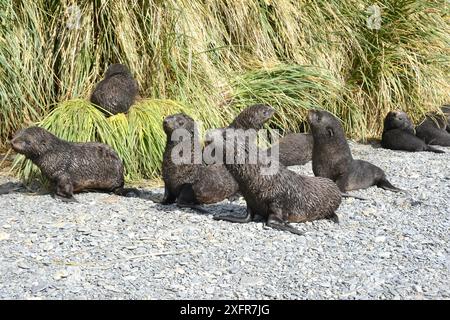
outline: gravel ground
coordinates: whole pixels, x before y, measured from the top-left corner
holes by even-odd
[[[354,157],[370,161],[384,169],[393,184],[409,191],[405,194],[397,194],[374,187],[351,193],[371,200],[344,199],[338,211],[340,224],[324,221],[295,225],[306,234],[300,236],[264,228],[262,223],[236,224],[213,220],[211,215],[204,215],[188,210],[180,210],[173,206],[163,207],[148,200],[125,198],[107,194],[89,193],[76,195],[79,203],[66,204],[50,197],[16,193],[0,196],[0,299],[273,299],[423,299],[450,298],[450,253],[449,249],[450,189],[450,148],[443,148],[447,154],[397,152],[351,143]],[[245,207],[242,201],[232,203],[226,202],[208,207],[213,213],[244,212]],[[291,167],[296,171],[312,176],[311,163],[303,167]],[[0,184],[13,179],[0,177]]]

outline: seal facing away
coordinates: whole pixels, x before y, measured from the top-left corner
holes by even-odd
[[[285,166],[303,165],[312,160],[313,138],[311,134],[301,133],[290,133],[282,138],[277,142],[279,151],[279,162]],[[267,154],[270,156],[274,147],[274,145],[267,150]]]
[[[120,113],[126,113],[134,102],[138,93],[138,84],[132,76],[127,67],[121,64],[112,64],[106,72],[104,79],[97,84],[91,95],[90,101],[101,108],[100,110],[108,115],[112,114],[113,115]]]
[[[413,123],[406,113],[402,111],[395,110],[388,113],[384,121],[384,126],[381,143],[381,146],[386,149],[410,151],[428,151],[438,153],[444,153],[444,151],[436,149],[428,145],[422,140],[415,136],[415,131]]]
[[[450,134],[447,129],[449,122],[450,113],[445,113],[442,115],[436,113],[432,113],[427,115],[423,122],[418,126],[416,128],[416,135],[426,143],[431,145],[450,146]],[[445,105],[442,109],[444,112],[447,110]]]
[[[209,204],[222,201],[235,195],[238,191],[238,185],[234,179],[222,164],[216,164],[206,165],[201,162],[196,162],[195,155],[195,151],[201,151],[201,146],[196,133],[195,123],[193,119],[185,114],[179,113],[165,118],[163,122],[163,127],[167,137],[165,150],[163,156],[162,171],[162,175],[165,186],[165,192],[162,204],[171,204],[176,202],[179,207],[190,207],[202,211],[204,211],[196,205],[203,204]],[[176,163],[173,158],[177,156],[176,149],[180,142],[172,140],[172,135],[177,130],[183,130],[189,140],[190,148],[187,161]]]
[[[118,195],[131,196],[140,195],[138,189],[124,189],[124,168],[122,162],[114,150],[106,144],[93,142],[83,143],[73,143],[60,139],[45,129],[38,127],[31,127],[19,131],[11,141],[12,146],[15,151],[22,154],[40,168],[41,172],[51,183],[55,191],[55,196],[65,201],[74,201],[73,194],[83,191],[94,190],[113,192]]]
[[[378,187],[396,192],[402,191],[395,187],[388,181],[384,172],[382,169],[366,161],[353,159],[352,155],[341,124],[337,118],[327,111],[309,110],[308,118],[314,139],[312,166],[315,176],[325,177],[334,181],[342,192],[359,189],[364,189],[374,185]]]
[[[227,129],[217,129],[214,139],[225,139],[225,157],[228,158],[227,154],[231,153],[236,161],[237,153],[244,153],[246,161],[242,163],[235,161],[224,164],[238,183],[239,189],[247,203],[247,211],[245,216],[228,215],[215,217],[215,219],[244,223],[252,221],[255,215],[263,216],[266,220],[266,225],[279,230],[288,231],[298,235],[302,233],[288,223],[291,222],[304,222],[319,219],[331,219],[337,223],[338,219],[335,213],[341,202],[341,193],[334,182],[326,178],[302,176],[288,169],[274,159],[266,157],[258,158],[254,164],[250,162],[249,150],[255,147],[254,141],[239,138],[229,141],[228,131],[236,136],[236,129],[246,130],[253,126],[252,121],[268,121],[276,111],[269,106],[259,105],[257,107],[253,106],[243,111]],[[268,165],[268,158],[272,167],[279,168],[274,172],[263,172],[262,168]]]

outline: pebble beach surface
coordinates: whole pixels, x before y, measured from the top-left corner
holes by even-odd
[[[412,153],[388,150],[350,142],[354,158],[367,160],[384,169],[391,183],[407,192],[394,193],[374,187],[349,193],[369,199],[365,201],[345,198],[337,212],[341,223],[322,221],[294,225],[306,234],[301,236],[265,228],[261,222],[238,224],[213,220],[212,216],[170,206],[162,206],[149,200],[128,198],[99,193],[86,193],[75,195],[79,203],[64,203],[47,195],[32,195],[25,193],[12,193],[0,196],[0,299],[435,299],[450,298],[450,148],[440,147],[446,154],[437,154],[428,152]],[[232,203],[227,201],[205,207],[214,214],[245,211],[245,203],[242,199]],[[301,167],[291,167],[293,171],[312,176],[311,162]],[[6,176],[0,176],[0,184],[16,180]],[[152,193],[162,193],[163,189],[154,189]]]

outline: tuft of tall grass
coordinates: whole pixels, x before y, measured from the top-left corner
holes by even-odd
[[[128,114],[119,113],[108,118],[88,101],[80,99],[66,101],[60,104],[37,125],[46,129],[62,139],[73,142],[101,142],[110,145],[118,154],[124,164],[125,170],[125,177],[128,182],[144,179],[156,179],[160,173],[163,154],[166,140],[166,136],[162,128],[162,121],[168,115],[181,112],[185,112],[206,126],[210,125],[214,127],[222,126],[224,122],[219,116],[213,114],[214,110],[207,114],[192,107],[188,107],[172,100],[162,99],[145,99],[141,100],[131,107]],[[22,156],[18,156],[13,164],[13,168],[23,180],[29,182],[34,179],[41,179],[39,169]]]
[[[354,138],[374,137],[381,133],[383,116],[391,109],[405,109],[416,122],[428,111],[435,111],[442,103],[450,101],[450,28],[448,0],[385,0],[381,1],[363,0],[272,1],[250,0],[166,0],[126,0],[48,0],[26,1],[0,0],[0,148],[6,147],[7,138],[18,129],[43,118],[61,102],[76,99],[87,99],[93,87],[102,77],[109,64],[119,62],[128,65],[140,85],[140,96],[178,101],[205,122],[205,127],[222,126],[246,103],[262,101],[273,103],[280,113],[275,123],[280,127],[295,131],[308,108],[319,106],[330,110],[341,118],[347,133]],[[133,144],[141,154],[148,154],[151,146],[159,156],[162,142],[152,146],[149,142],[140,144],[134,139],[119,142],[116,133],[133,128],[132,120],[142,117],[131,112],[127,118],[119,116],[108,119],[110,127],[115,128],[108,142],[120,150],[122,144]],[[151,165],[134,162],[129,155],[124,155],[131,177],[136,170],[157,173],[156,160],[150,160]],[[367,23],[373,14],[367,8],[377,4],[381,13],[381,28],[371,29]],[[155,132],[155,139],[162,139]],[[137,110],[146,109],[140,105]]]

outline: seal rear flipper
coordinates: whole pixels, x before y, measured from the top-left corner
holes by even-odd
[[[8,194],[19,190],[24,189],[26,190],[26,186],[25,185],[21,183],[7,182],[7,183],[0,185],[0,195]]]
[[[445,151],[435,148],[431,146],[427,145],[425,151],[428,151],[436,153],[445,153]]]
[[[405,191],[394,186],[385,178],[384,178],[380,180],[379,181],[376,185],[376,186],[385,190],[388,190],[394,192],[401,192]]]
[[[214,216],[213,219],[216,220],[222,220],[237,223],[246,223],[250,222],[254,220],[254,215],[248,207],[244,215],[237,215],[229,214],[231,215]]]

